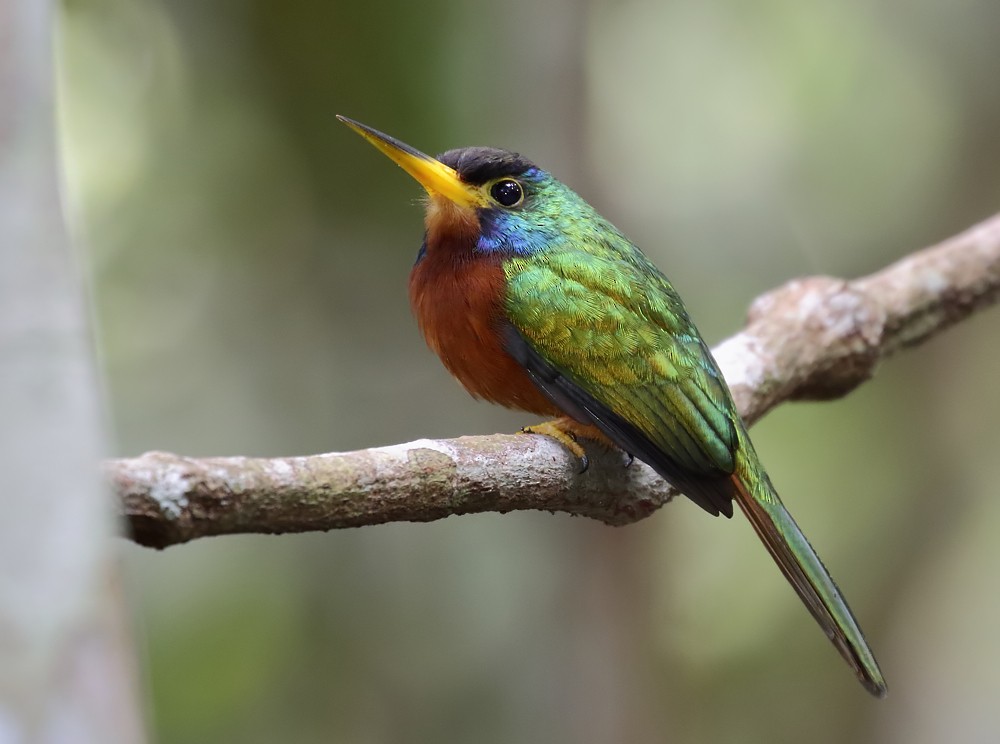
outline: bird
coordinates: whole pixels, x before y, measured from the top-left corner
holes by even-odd
[[[426,190],[425,233],[409,279],[409,301],[427,345],[472,396],[512,409],[554,419],[522,430],[555,438],[578,458],[585,472],[588,459],[581,441],[611,443],[644,463],[709,514],[731,517],[735,501],[794,590],[864,686],[879,699],[888,693],[884,677],[855,617],[815,551],[784,506],[756,452],[717,363],[670,281],[630,240],[569,187],[517,152],[489,147],[456,148],[433,157],[358,121],[338,115],[339,119],[412,176]]]

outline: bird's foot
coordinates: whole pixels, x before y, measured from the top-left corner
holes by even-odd
[[[581,424],[568,417],[561,418],[522,428],[521,433],[538,434],[548,436],[559,442],[579,460],[581,467],[579,474],[586,472],[590,463],[589,458],[583,446],[579,443],[579,439],[588,439],[600,441],[605,441],[604,437],[599,430],[592,426]]]
[[[521,428],[521,433],[544,435],[556,440],[574,455],[580,463],[580,474],[586,472],[589,467],[589,459],[584,448],[579,443],[577,437],[573,432],[565,430],[559,426],[558,419]]]

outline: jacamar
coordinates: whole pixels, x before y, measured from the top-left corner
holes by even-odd
[[[553,436],[586,462],[579,439],[609,441],[645,463],[710,514],[731,517],[735,499],[788,581],[868,691],[881,698],[887,690],[881,671],[853,615],[825,567],[780,500],[755,451],[720,370],[672,285],[635,245],[571,189],[519,154],[501,149],[474,147],[450,150],[434,158],[359,122],[337,117],[414,177],[427,191],[424,240],[409,280],[410,302],[427,343],[471,395],[511,408],[558,419],[524,429]]]

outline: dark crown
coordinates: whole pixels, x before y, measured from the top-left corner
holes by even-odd
[[[517,176],[534,167],[532,163],[517,153],[496,148],[482,147],[467,147],[450,150],[437,156],[439,161],[456,170],[463,182],[475,185],[481,185],[493,179],[505,176]]]

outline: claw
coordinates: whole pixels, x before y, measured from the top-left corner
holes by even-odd
[[[569,431],[563,431],[564,434],[569,437],[572,441],[579,449],[582,454],[577,454],[577,457],[582,468],[577,473],[581,475],[589,470],[590,464],[589,457],[586,453],[585,449],[579,443],[579,438],[576,433]]]
[[[635,461],[635,455],[630,452],[626,452],[627,457],[627,461],[625,465],[626,469],[630,467]]]

